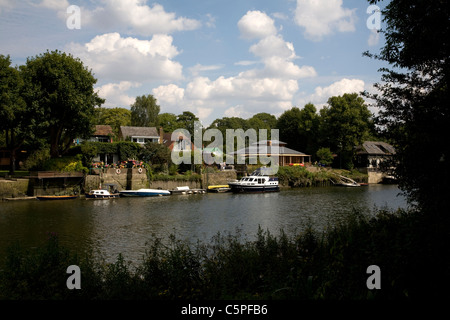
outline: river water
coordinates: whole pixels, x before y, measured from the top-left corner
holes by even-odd
[[[140,261],[145,251],[147,242],[154,237],[166,239],[172,234],[182,240],[208,242],[219,232],[223,234],[239,232],[244,239],[253,239],[259,227],[277,235],[282,228],[287,234],[301,231],[309,224],[319,231],[342,220],[355,209],[367,215],[374,215],[375,208],[406,208],[407,204],[396,185],[371,185],[358,188],[330,187],[303,188],[283,190],[278,193],[254,194],[234,194],[230,193],[187,195],[178,195],[150,198],[123,198],[107,200],[75,200],[41,201],[35,200],[0,202],[0,255],[4,254],[9,246],[18,240],[23,247],[29,248],[42,244],[50,233],[56,233],[62,244],[79,253],[91,250],[96,252],[108,262],[114,262],[120,252],[126,259],[135,262]]]

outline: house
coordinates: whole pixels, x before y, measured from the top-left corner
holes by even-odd
[[[387,160],[392,159],[395,154],[395,148],[391,145],[385,142],[377,141],[366,141],[361,145],[356,147],[356,167],[361,168],[366,168],[370,171],[376,171],[381,169]]]
[[[95,131],[89,140],[89,141],[100,142],[105,142],[109,143],[114,142],[112,138],[114,135],[112,128],[110,125],[96,125],[95,127]]]
[[[112,143],[113,139],[114,133],[111,126],[107,125],[97,125],[96,124],[94,133],[92,134],[90,138],[85,141],[89,141],[94,142],[99,142]],[[84,140],[80,138],[76,138],[73,142],[75,145],[79,145]]]
[[[120,126],[119,135],[120,140],[129,140],[143,145],[148,141],[152,142],[161,143],[160,136],[157,131],[156,127],[142,127],[124,126]]]
[[[252,144],[248,147],[229,154],[236,155],[240,154],[247,158],[255,158],[259,156],[278,156],[279,161],[278,162],[278,166],[298,165],[307,163],[311,162],[311,156],[301,152],[286,147],[286,143],[278,140],[263,140]]]
[[[395,183],[395,177],[394,175],[395,167],[391,161],[395,154],[395,148],[391,145],[385,142],[375,141],[366,141],[361,145],[356,147],[356,159],[355,166],[360,172],[367,173],[368,177],[368,183],[372,184],[379,183]]]

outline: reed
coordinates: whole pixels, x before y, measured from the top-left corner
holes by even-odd
[[[52,235],[42,246],[32,250],[25,250],[17,244],[11,246],[0,267],[0,299],[83,299],[87,300],[138,299],[287,299],[340,300],[445,298],[449,296],[447,288],[449,284],[450,256],[448,246],[449,235],[447,225],[420,211],[410,210],[387,211],[379,210],[375,218],[370,219],[356,210],[346,221],[330,227],[323,233],[308,227],[299,233],[288,235],[282,231],[276,236],[260,228],[252,240],[244,239],[240,233],[217,234],[209,243],[198,242],[194,244],[179,240],[173,235],[165,240],[156,238],[148,244],[146,253],[138,265],[132,265],[119,255],[115,263],[106,263],[91,255],[80,256],[59,245],[58,236]],[[82,290],[68,290],[66,286],[66,267],[73,264],[80,266]],[[366,285],[368,265],[378,265],[381,270],[381,290],[369,290]]]

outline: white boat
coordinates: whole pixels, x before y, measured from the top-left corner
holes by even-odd
[[[267,171],[265,167],[261,167],[253,172],[250,176],[244,177],[239,180],[235,181],[229,181],[228,183],[229,187],[233,193],[248,193],[271,192],[279,192],[279,187],[278,178],[269,176],[266,172]]]
[[[139,189],[137,190],[124,190],[120,191],[120,195],[126,197],[145,197],[162,196],[171,195],[170,191],[166,190],[156,189]]]
[[[120,194],[118,193],[111,193],[107,190],[101,189],[99,190],[92,190],[88,193],[85,194],[86,199],[105,199],[118,198]]]

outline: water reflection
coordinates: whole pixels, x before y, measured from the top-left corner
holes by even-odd
[[[369,215],[373,214],[373,209],[385,207],[391,208],[406,207],[406,203],[403,197],[397,197],[399,190],[394,186],[375,185],[361,188],[307,188],[282,191],[278,193],[258,194],[220,194],[184,195],[150,198],[125,198],[106,200],[74,200],[42,202],[38,201],[0,202],[0,253],[5,253],[5,248],[18,239],[25,247],[33,247],[45,240],[49,232],[56,232],[64,245],[81,252],[88,250],[99,251],[107,261],[114,261],[119,253],[124,254],[125,258],[137,262],[145,251],[146,243],[154,237],[165,238],[174,233],[178,239],[207,242],[219,232],[224,233],[240,230],[244,238],[253,238],[259,226],[277,235],[282,228],[288,234],[303,230],[308,224],[319,230],[342,220],[355,209]]]

